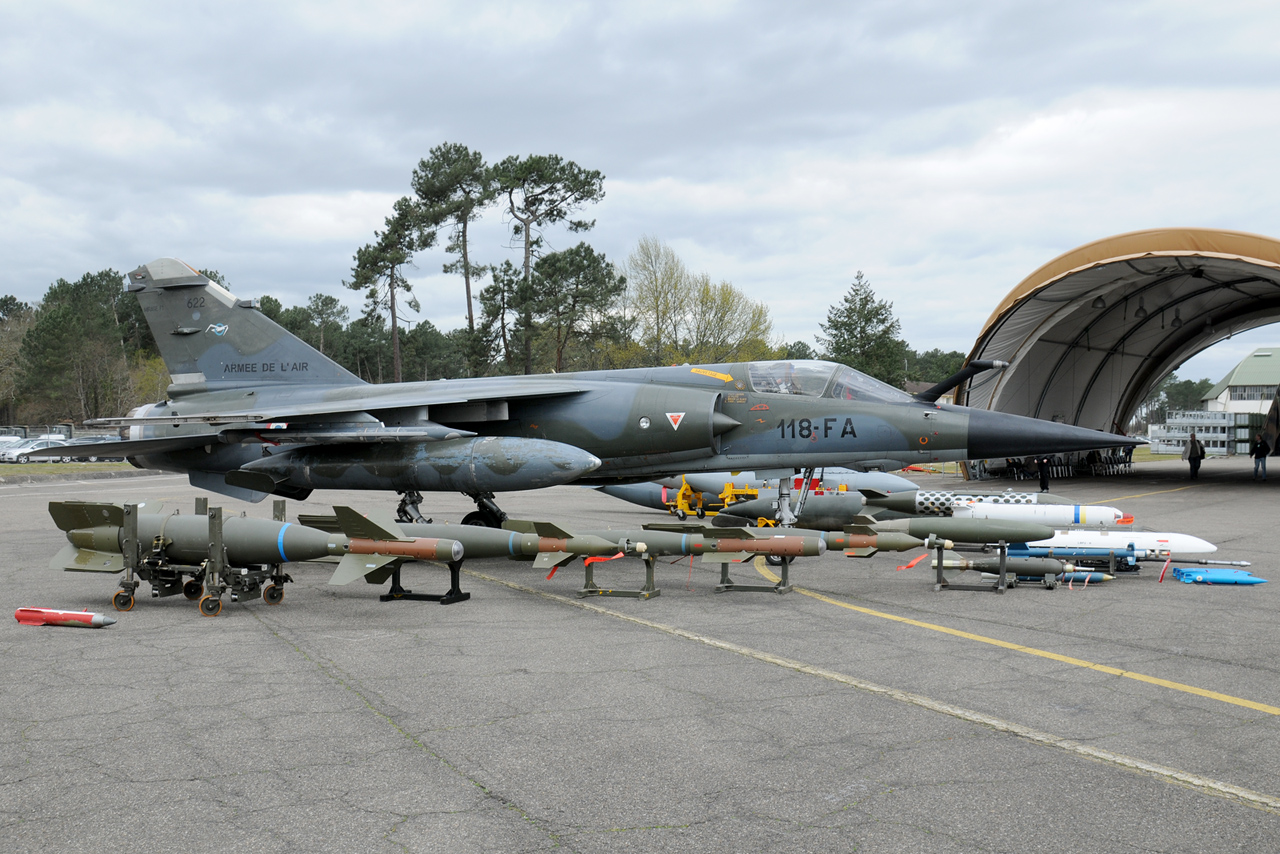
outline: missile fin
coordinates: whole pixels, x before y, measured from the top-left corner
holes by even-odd
[[[502,529],[524,534],[532,534],[543,538],[562,539],[572,539],[575,535],[550,522],[530,520],[508,519],[502,523]]]
[[[880,549],[873,547],[860,547],[862,548],[847,549],[843,552],[845,556],[851,558],[868,558],[874,556]],[[854,534],[859,532],[850,532]]]
[[[337,568],[327,584],[334,585],[345,585],[370,574],[395,561],[402,560],[400,556],[388,555],[369,555],[347,554],[342,557]]]
[[[123,526],[124,522],[123,506],[99,502],[64,501],[49,503],[48,510],[58,528],[64,532],[77,529],[104,526]]]
[[[539,569],[559,568],[567,565],[573,561],[577,556],[563,552],[544,552],[538,554],[533,562],[534,568]]]
[[[389,518],[376,518],[379,514],[374,513],[366,516],[346,506],[335,506],[334,509],[341,532],[351,538],[379,540],[404,540],[408,539],[395,521]]]
[[[90,572],[119,573],[124,570],[123,554],[117,553],[109,553],[79,548],[69,543],[53,557],[50,563],[50,569],[62,569],[67,571]]]

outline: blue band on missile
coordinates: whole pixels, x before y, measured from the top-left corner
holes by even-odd
[[[688,549],[687,545],[688,535],[682,535],[682,540],[681,547],[682,553],[688,553]]]
[[[1080,505],[1074,505],[1074,522],[1079,525],[1081,521],[1081,509]]]
[[[509,535],[509,553],[513,556],[517,554],[515,547],[516,536],[515,532]]]
[[[293,523],[284,523],[279,532],[278,539],[278,551],[282,562],[289,562],[285,554],[284,543],[285,530]]]

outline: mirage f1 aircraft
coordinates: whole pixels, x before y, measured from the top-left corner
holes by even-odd
[[[241,300],[179,260],[164,257],[128,273],[127,289],[137,295],[171,376],[167,400],[137,408],[124,418],[96,422],[129,427],[121,452],[140,468],[186,473],[194,486],[252,502],[272,494],[301,500],[317,489],[393,490],[401,495],[400,518],[415,522],[422,491],[460,491],[475,500],[478,510],[463,521],[497,527],[505,517],[492,494],[568,483],[599,484],[643,481],[692,471],[805,470],[825,466],[895,469],[916,463],[1056,453],[1133,444],[1124,437],[1036,419],[936,403],[937,393],[916,398],[842,365],[819,361],[775,361],[369,385],[263,315],[252,300]]]

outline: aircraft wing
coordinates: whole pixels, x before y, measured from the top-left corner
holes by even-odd
[[[126,457],[168,452],[224,443],[219,433],[210,432],[191,435],[112,442],[106,442],[72,446],[58,446],[33,451],[28,454],[30,459],[59,459],[64,456],[79,455],[91,455],[101,457]]]
[[[443,380],[409,387],[391,386],[393,393],[379,394],[379,385],[344,386],[331,389],[326,393],[299,395],[297,400],[289,400],[289,394],[279,389],[270,389],[269,401],[255,407],[190,413],[158,414],[135,417],[96,419],[87,423],[100,426],[177,425],[188,423],[222,424],[275,422],[304,419],[310,421],[346,421],[361,415],[423,407],[451,407],[492,404],[515,398],[567,396],[589,390],[583,384],[537,378],[511,377],[483,381]]]

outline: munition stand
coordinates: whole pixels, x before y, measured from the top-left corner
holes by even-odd
[[[113,606],[120,611],[130,611],[135,603],[134,595],[139,585],[139,566],[140,560],[138,536],[137,504],[125,504],[123,509],[124,519],[122,529],[122,554],[124,569],[124,578],[121,583],[121,588],[113,597]]]
[[[396,561],[391,571],[391,585],[388,593],[380,595],[379,600],[383,602],[396,601],[431,601],[446,605],[469,600],[472,594],[460,590],[460,572],[462,561],[450,561],[447,565],[450,571],[451,583],[449,591],[444,594],[434,594],[414,593],[401,585],[401,561]]]
[[[780,579],[776,585],[758,584],[745,584],[734,582],[729,576],[729,562],[720,563],[721,576],[719,584],[714,589],[716,593],[729,592],[769,592],[779,594],[785,594],[792,591],[793,587],[789,582],[789,565],[792,558],[784,556],[781,560],[780,569]]]
[[[594,579],[592,559],[584,559],[585,574],[584,585],[576,594],[581,598],[593,596],[648,599],[659,596],[661,591],[656,587],[654,574],[655,568],[655,558],[645,554],[643,558],[646,568],[646,582],[640,590],[603,588],[597,585]]]
[[[1006,541],[1002,540],[998,542],[999,560],[999,567],[997,580],[992,583],[978,584],[960,584],[948,582],[944,577],[944,556],[945,548],[942,542],[937,544],[935,561],[936,575],[935,591],[948,590],[973,591],[985,592],[990,591],[1003,594],[1010,585],[1010,581],[1007,570],[1008,547]]]

